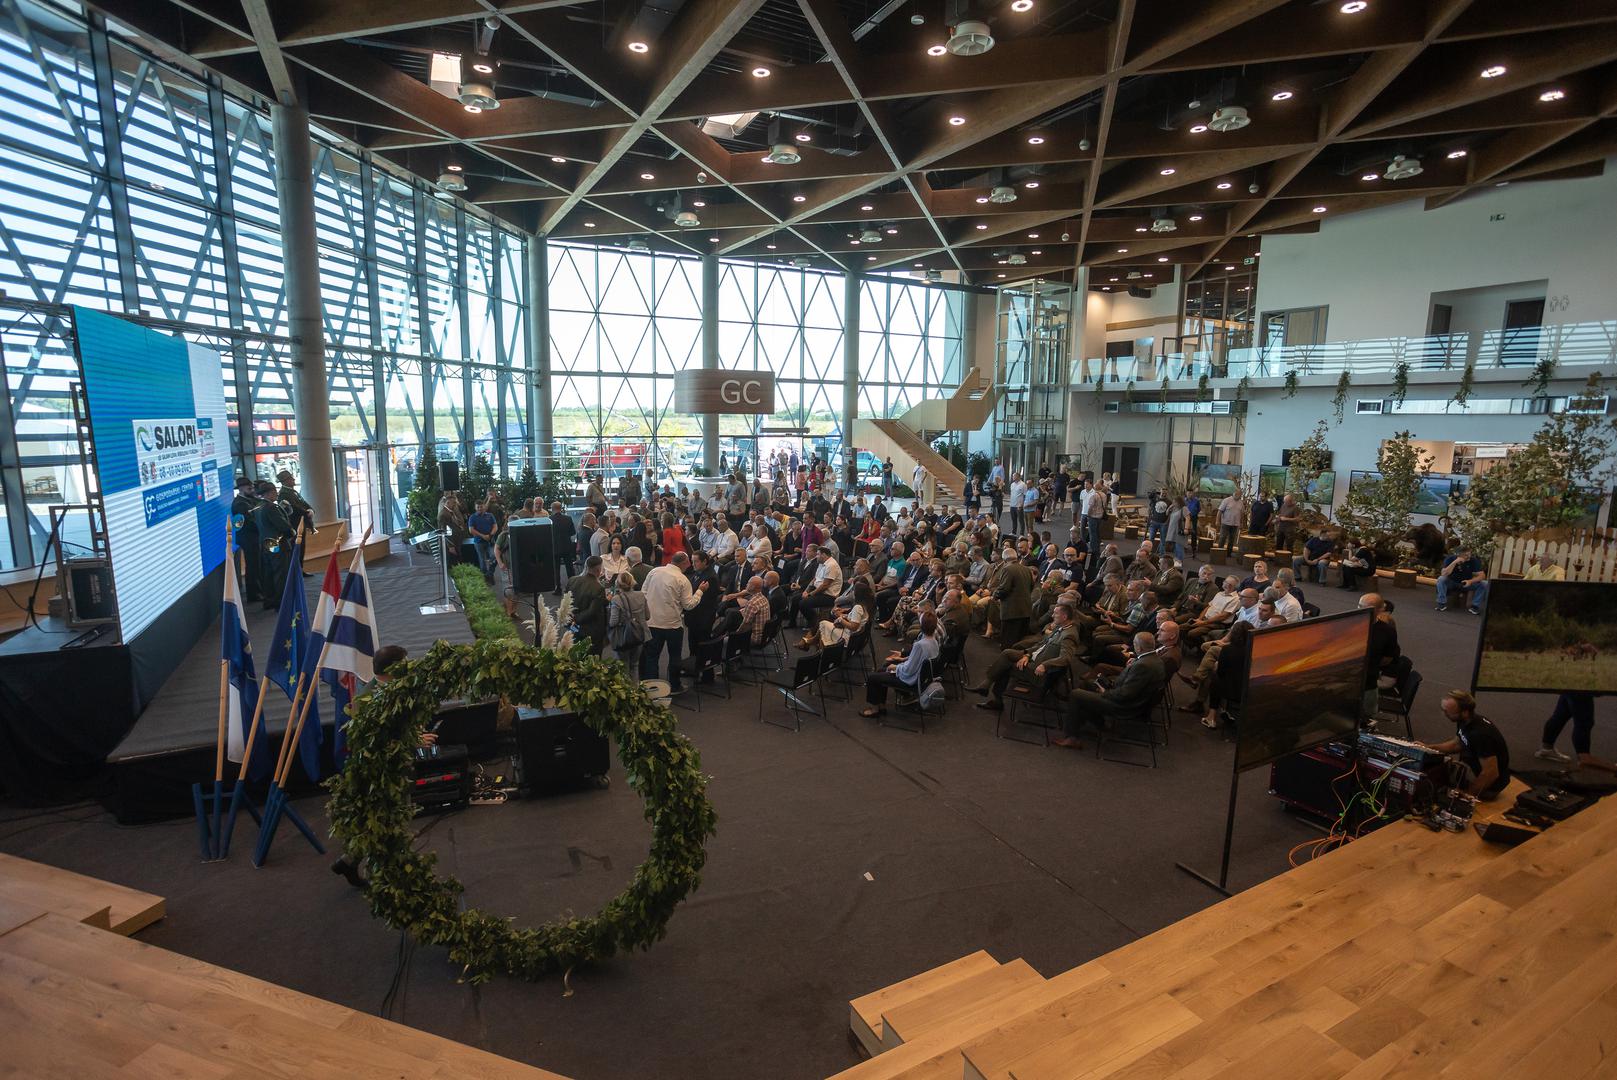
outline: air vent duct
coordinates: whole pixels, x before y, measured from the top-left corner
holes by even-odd
[[[989,197],[990,202],[996,204],[1008,204],[1017,201],[1017,194],[1014,188],[1006,185],[1000,185],[992,188]]]
[[[791,143],[779,143],[774,145],[764,159],[772,164],[791,165],[799,163],[801,159],[800,151]]]
[[[437,186],[446,191],[453,192],[464,192],[467,188],[467,184],[462,174],[457,172],[444,172],[437,178]]]
[[[1154,220],[1150,227],[1151,231],[1157,233],[1166,233],[1176,231],[1177,225],[1174,219],[1170,217],[1162,217]]]
[[[458,99],[463,106],[487,110],[497,109],[500,103],[491,85],[479,82],[467,82],[460,85]]]
[[[673,219],[675,225],[681,228],[687,228],[699,226],[700,221],[696,213],[687,210],[678,212]]]
[[[952,28],[946,47],[950,53],[956,56],[974,56],[983,54],[993,48],[995,41],[988,24],[975,20],[964,20]]]
[[[1216,110],[1208,122],[1208,128],[1218,132],[1227,132],[1241,129],[1250,125],[1251,121],[1246,108],[1236,105],[1228,105]]]
[[[1418,158],[1409,158],[1404,155],[1396,155],[1387,166],[1383,175],[1386,180],[1400,180],[1420,175],[1424,169]]]

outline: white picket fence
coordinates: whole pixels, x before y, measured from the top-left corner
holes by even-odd
[[[1497,546],[1491,572],[1496,576],[1502,573],[1524,574],[1540,554],[1548,553],[1555,563],[1565,568],[1568,581],[1617,582],[1617,530],[1589,529],[1571,529],[1535,533],[1517,537],[1509,537]]]

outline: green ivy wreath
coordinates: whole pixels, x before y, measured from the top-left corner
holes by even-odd
[[[499,973],[529,980],[636,948],[646,949],[662,937],[675,908],[698,886],[705,859],[704,842],[715,830],[716,814],[707,796],[698,752],[678,730],[671,710],[656,706],[621,665],[592,657],[581,644],[566,654],[542,650],[508,639],[484,639],[468,646],[439,642],[424,657],[402,664],[395,676],[355,702],[346,732],[350,756],[343,772],[330,780],[332,831],[352,859],[365,860],[368,876],[365,893],[374,915],[423,944],[445,947],[473,984]],[[518,702],[558,701],[592,729],[614,739],[630,785],[641,794],[652,833],[649,857],[638,866],[627,888],[592,917],[559,919],[534,928],[516,928],[506,919],[478,909],[460,910],[461,882],[435,875],[436,854],[416,849],[410,788],[414,747],[439,702],[453,698],[484,699],[499,695]]]

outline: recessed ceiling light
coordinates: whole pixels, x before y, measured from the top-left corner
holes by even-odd
[[[651,181],[655,179],[654,174],[647,172],[640,174],[640,178],[644,181]]]
[[[1189,128],[1190,133],[1195,134],[1205,133],[1208,129],[1207,124],[1198,123]]]
[[[1156,260],[1160,263],[1165,263],[1169,261],[1169,258],[1165,256],[1159,256]]]
[[[928,55],[936,57],[944,55],[947,51],[946,45],[938,44],[934,44],[927,49]]]
[[[877,257],[874,255],[867,255],[867,261],[875,261]]]
[[[1144,233],[1148,231],[1148,227],[1144,226],[1136,227],[1134,231],[1138,233]]]
[[[768,243],[770,244],[766,244],[766,250],[777,250],[777,245],[773,243]]]
[[[1006,274],[1002,273],[998,273],[996,277],[1002,279],[1006,277]]]
[[[862,242],[856,238],[849,241],[851,245],[855,246],[859,246]]]
[[[1027,143],[1034,146],[1041,145],[1046,141],[1043,136],[1034,135],[1027,138]]]
[[[864,212],[871,212],[873,209],[873,205],[869,204],[862,204],[859,209]]]
[[[1035,239],[1039,238],[1040,233],[1034,232],[1030,232],[1026,235],[1031,239]]]
[[[1564,99],[1567,93],[1564,90],[1556,88],[1547,90],[1540,94],[1538,100],[1545,103],[1557,101]]]
[[[1030,254],[1037,256],[1042,254],[1042,250],[1038,249],[1030,250]]]
[[[752,75],[756,78],[764,78],[769,77],[772,73],[768,67],[762,66],[758,66],[752,69]]]
[[[1013,0],[1010,6],[1013,11],[1018,12],[1025,12],[1029,10],[1033,7],[1033,0]]]
[[[1380,179],[1379,174],[1372,172],[1361,175],[1361,180],[1366,181],[1376,181]]]
[[[697,200],[693,200],[691,204],[694,208],[703,208],[707,205],[705,201],[699,199]]]
[[[474,104],[468,104],[463,106],[464,111],[471,114],[478,114],[483,111],[482,107]]]
[[[948,122],[952,126],[960,126],[966,124],[966,117],[955,115],[950,117]]]
[[[1324,213],[1327,211],[1327,207],[1323,205],[1312,207],[1312,212],[1317,213]]]
[[[1496,64],[1483,68],[1479,74],[1481,78],[1487,79],[1496,78],[1502,76],[1507,73],[1507,69],[1504,65]]]
[[[595,228],[596,224],[592,221],[586,221],[583,223],[586,228]]]
[[[1024,185],[1027,190],[1033,190],[1039,188],[1041,182],[1037,181],[1029,181]]]
[[[557,156],[552,156],[551,161],[558,164],[566,163],[567,159],[565,157]]]
[[[1355,14],[1364,11],[1369,6],[1367,0],[1349,0],[1341,5],[1339,10],[1345,14]]]
[[[1116,249],[1117,253],[1127,253],[1129,249],[1126,247],[1121,247]]]
[[[1503,187],[1509,185],[1510,181],[1507,180],[1496,183],[1495,187]]]
[[[718,243],[721,239],[717,236],[712,236],[708,238],[710,243]]]
[[[898,235],[899,229],[894,226],[889,226],[883,231],[888,235]]]
[[[1102,291],[1111,291],[1109,285],[1107,286],[1102,286]],[[1111,279],[1115,281],[1117,279]]]
[[[494,73],[494,69],[492,65],[485,61],[479,61],[471,65],[473,71],[486,75],[490,75]]]
[[[989,227],[987,224],[980,223],[975,226],[978,231],[985,230]]]
[[[1189,222],[1198,222],[1203,220],[1203,216],[1198,214],[1193,214],[1188,217]]]
[[[1271,98],[1272,101],[1285,101],[1291,99],[1294,95],[1292,91],[1286,90],[1282,90],[1274,93]]]
[[[463,171],[463,166],[458,164],[449,164],[445,167],[447,171],[458,173]]]
[[[795,203],[801,203],[806,202],[806,195],[798,194],[792,197],[792,201]]]
[[[796,142],[807,143],[811,142],[811,135],[806,132],[800,132],[795,135]]]
[[[1457,149],[1451,151],[1446,155],[1448,159],[1453,160],[1463,158],[1467,156],[1468,151],[1464,149]]]
[[[1149,278],[1154,276],[1152,272],[1146,272],[1141,276]],[[1165,261],[1164,259],[1159,261]]]
[[[1225,271],[1232,271],[1236,268],[1232,265],[1227,265],[1223,267]]]
[[[987,196],[978,196],[975,200],[976,203],[981,204],[986,204],[990,201]]]
[[[1231,182],[1225,181],[1223,182],[1219,182],[1216,186],[1218,190],[1228,190],[1232,186]]]
[[[1173,167],[1167,167],[1159,170],[1160,175],[1165,176],[1170,176],[1176,174],[1176,169]]]
[[[641,41],[632,41],[627,44],[628,49],[632,52],[643,54],[649,52],[649,45]]]

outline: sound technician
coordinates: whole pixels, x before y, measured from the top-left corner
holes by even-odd
[[[1456,738],[1439,743],[1429,744],[1428,748],[1439,753],[1457,755],[1470,774],[1471,781],[1466,790],[1480,800],[1489,801],[1498,797],[1510,781],[1508,744],[1496,726],[1476,712],[1476,701],[1471,693],[1456,689],[1450,691],[1441,702],[1442,711],[1456,726]]]

